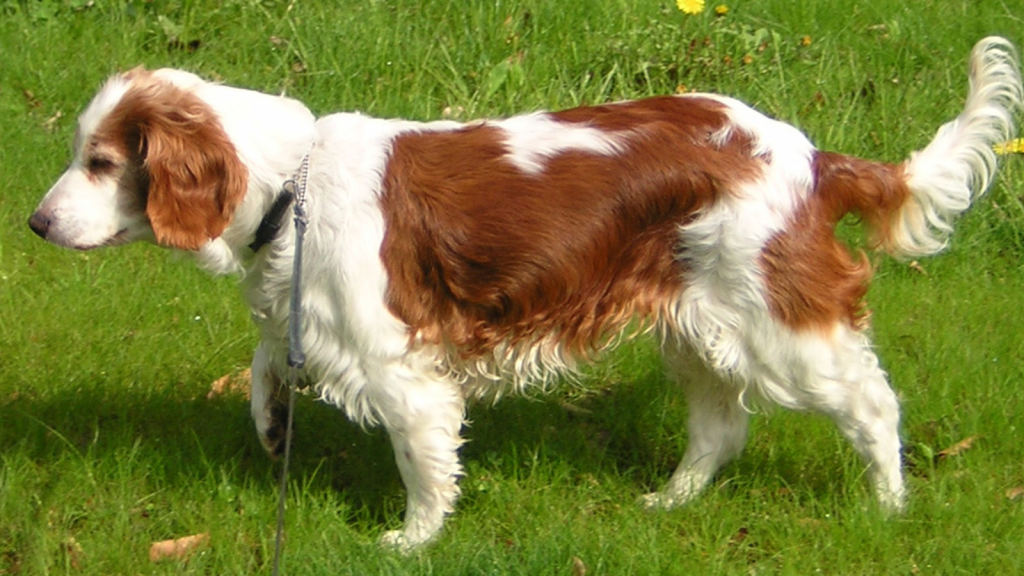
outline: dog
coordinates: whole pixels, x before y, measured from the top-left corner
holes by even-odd
[[[136,69],[110,78],[79,117],[72,162],[28,220],[32,231],[53,244],[80,250],[143,241],[193,253],[201,265],[217,273],[242,272],[241,287],[261,336],[252,364],[251,410],[260,439],[271,453],[281,450],[286,409],[280,399],[286,388],[289,308],[295,241],[285,182],[303,173],[307,193],[301,341],[308,355],[300,376],[323,398],[362,425],[387,428],[407,494],[404,528],[384,534],[383,541],[407,551],[436,537],[459,494],[461,430],[467,401],[518,391],[572,373],[580,362],[642,329],[658,334],[669,377],[680,382],[689,404],[688,449],[664,490],[643,497],[651,508],[674,508],[692,499],[745,444],[750,407],[764,403],[829,415],[866,463],[868,476],[883,507],[899,511],[906,496],[901,474],[898,401],[869,341],[863,299],[872,270],[863,254],[855,256],[834,235],[834,224],[849,212],[861,216],[874,247],[898,257],[918,257],[942,251],[957,216],[990,186],[997,167],[992,145],[1010,137],[1022,93],[1015,48],[1002,38],[980,40],[970,56],[970,87],[963,113],[940,128],[933,140],[900,164],[885,164],[816,149],[800,131],[728,97],[707,94],[668,96],[474,122],[389,120],[342,112],[318,120],[296,100],[210,83],[184,71]]]

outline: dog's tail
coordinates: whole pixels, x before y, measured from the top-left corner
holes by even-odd
[[[871,230],[875,245],[898,257],[913,257],[933,254],[943,249],[957,216],[969,208],[972,202],[987,190],[995,175],[998,161],[993,146],[1013,137],[1014,131],[1014,115],[1020,110],[1024,96],[1016,52],[1010,41],[997,37],[987,37],[976,44],[970,58],[970,89],[964,109],[957,118],[941,126],[933,140],[924,149],[913,153],[903,164],[889,165],[864,161],[836,154],[820,153],[815,158],[815,190],[836,200],[833,215],[839,217],[849,211],[858,212]]]

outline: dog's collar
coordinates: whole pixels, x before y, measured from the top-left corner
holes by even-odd
[[[269,211],[264,215],[257,228],[253,242],[249,244],[249,248],[255,253],[267,244],[274,240],[278,234],[282,226],[287,209],[292,203],[294,199],[294,194],[285,187],[279,194],[272,205]]]
[[[296,216],[301,212],[303,219],[305,215],[305,189],[308,172],[309,154],[308,152],[303,156],[299,171],[295,178],[287,180],[282,186],[279,194],[275,199],[269,211],[263,216],[256,230],[253,242],[248,245],[254,254],[276,238],[283,224],[285,215],[289,206],[297,199]]]

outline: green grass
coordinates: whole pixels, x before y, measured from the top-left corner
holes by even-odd
[[[248,364],[257,337],[231,278],[208,278],[189,262],[147,245],[82,254],[56,249],[31,236],[24,220],[66,163],[75,117],[108,73],[138,65],[183,67],[225,82],[299,97],[318,113],[346,110],[423,119],[501,114],[674,92],[678,87],[729,93],[805,130],[820,147],[894,162],[925,143],[940,123],[958,113],[965,93],[965,58],[977,38],[999,32],[1020,43],[1021,14],[1000,2],[932,0],[903,5],[877,0],[776,0],[728,2],[728,15],[684,17],[670,2],[517,0],[476,3],[447,0],[282,3],[257,0],[164,2],[0,0],[0,404],[0,574],[268,574],[274,527],[276,467],[259,448],[243,397],[205,398],[211,381]],[[1006,490],[1024,485],[1024,386],[1024,203],[1021,161],[1012,157],[993,191],[960,223],[948,254],[919,263],[927,274],[881,257],[869,300],[874,310],[875,342],[903,402],[910,496],[907,514],[887,519],[876,508],[858,459],[828,421],[783,411],[754,419],[748,449],[695,504],[669,513],[646,513],[636,498],[666,481],[686,445],[684,401],[661,376],[653,343],[646,340],[622,348],[592,370],[581,386],[540,397],[471,408],[463,497],[440,542],[408,558],[378,548],[381,531],[398,527],[404,496],[384,434],[359,430],[331,408],[302,398],[289,504],[286,574],[571,574],[575,556],[594,574],[1024,574],[1024,498],[1009,499]],[[210,546],[186,563],[149,564],[150,542],[210,531]],[[980,437],[969,451],[937,462],[929,456],[972,435]]]

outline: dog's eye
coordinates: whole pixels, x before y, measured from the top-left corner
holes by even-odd
[[[94,156],[89,159],[87,163],[87,168],[90,172],[99,173],[103,173],[111,171],[115,166],[114,160],[100,156]]]

